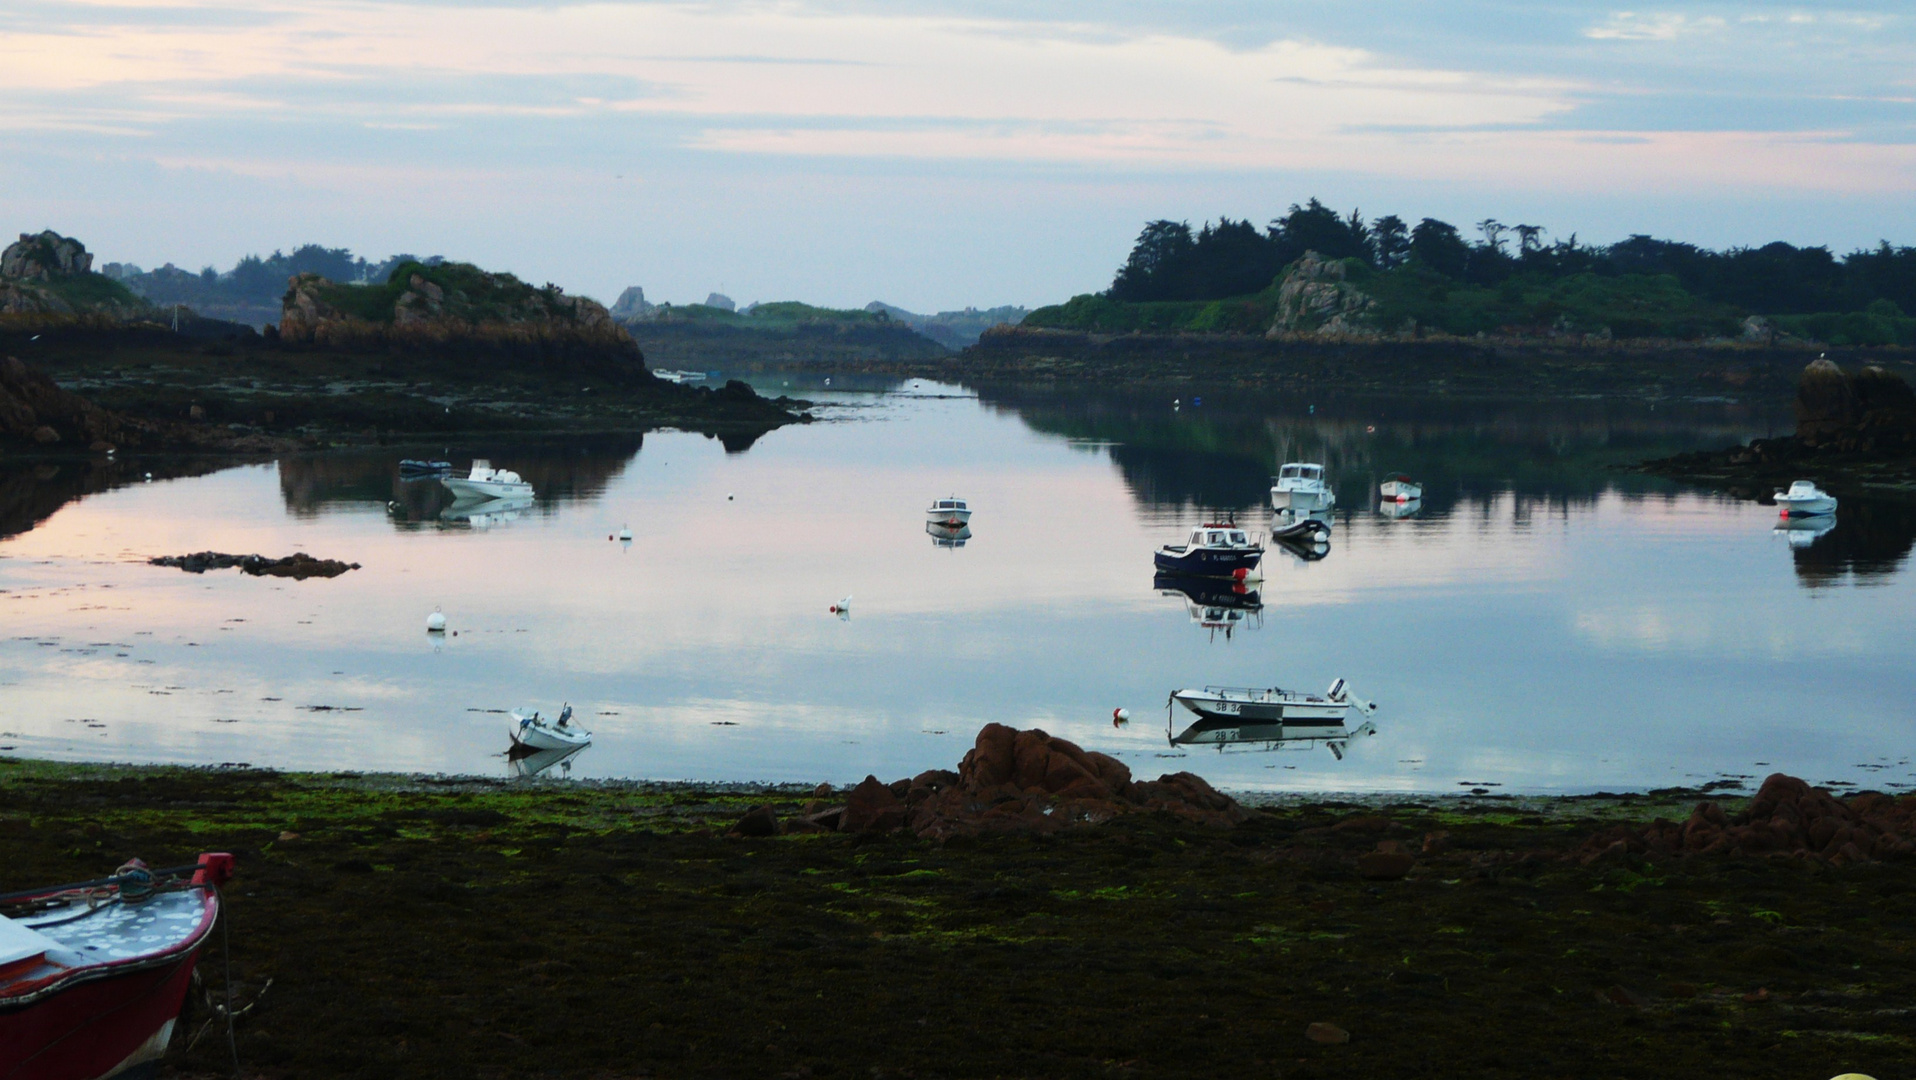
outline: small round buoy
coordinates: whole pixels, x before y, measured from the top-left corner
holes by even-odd
[[[1241,582],[1248,578],[1250,573],[1247,568],[1238,568],[1231,573],[1234,580]]]
[[[445,616],[437,606],[433,613],[429,614],[426,621],[427,632],[442,632],[446,630],[447,621]]]
[[[727,499],[728,501],[732,501],[734,499],[734,495],[728,492]]]
[[[1376,429],[1374,425],[1367,425],[1366,430],[1367,433],[1374,433]]]
[[[1130,718],[1130,714],[1128,710],[1121,707],[1113,709],[1112,720],[1114,727],[1120,727],[1127,723]]]

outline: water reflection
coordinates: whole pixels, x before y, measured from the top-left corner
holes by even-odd
[[[1384,499],[1379,502],[1378,513],[1381,517],[1392,520],[1400,520],[1415,517],[1423,508],[1422,498],[1402,501]]]
[[[513,522],[534,506],[534,496],[513,496],[498,498],[457,500],[440,511],[439,518],[446,523],[484,529]]]
[[[520,744],[507,754],[509,768],[513,776],[520,778],[532,778],[558,766],[560,777],[569,777],[575,758],[586,750],[585,746],[540,750],[533,750]]]
[[[99,458],[59,461],[0,462],[0,540],[27,532],[44,522],[67,503],[87,496],[134,484],[198,476],[230,468],[244,462],[230,457],[195,457],[143,458],[133,461]]]
[[[962,524],[955,527],[944,523],[928,521],[926,525],[926,532],[931,536],[934,547],[949,549],[962,548],[972,537],[972,532],[968,524]]]
[[[1167,725],[1167,738],[1171,746],[1215,748],[1220,753],[1231,751],[1306,751],[1320,747],[1328,749],[1337,760],[1342,761],[1351,741],[1370,737],[1378,733],[1374,722],[1367,721],[1353,729],[1341,725],[1301,725],[1278,723],[1247,723],[1235,720],[1199,719],[1175,735]]]
[[[279,459],[280,487],[285,508],[299,519],[385,504],[396,527],[417,528],[445,519],[444,511],[455,504],[455,497],[433,476],[421,476],[400,469],[400,461],[422,456],[417,449],[340,450],[324,454],[290,456]],[[534,487],[535,505],[546,509],[560,504],[600,499],[643,448],[643,433],[533,441],[505,441],[490,445],[435,447],[429,456],[451,460],[461,470],[473,458],[489,459],[495,467],[514,471]]]
[[[1860,585],[1881,584],[1905,566],[1916,543],[1916,504],[1847,498],[1833,517],[1794,518],[1778,522],[1774,530],[1788,541],[1799,581],[1808,588],[1818,588],[1847,583]]]
[[[1241,583],[1160,573],[1154,577],[1153,585],[1163,596],[1180,598],[1184,602],[1190,621],[1208,631],[1213,642],[1221,633],[1227,643],[1238,629],[1261,627],[1263,605],[1259,592]]]

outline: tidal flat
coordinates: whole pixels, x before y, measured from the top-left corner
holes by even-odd
[[[1248,797],[1249,821],[1225,830],[1143,813],[1047,836],[989,836],[934,843],[905,835],[725,835],[755,805],[790,818],[818,794],[812,787],[274,772],[255,769],[62,764],[0,759],[0,890],[95,877],[134,855],[161,866],[220,849],[240,858],[229,892],[230,957],[215,944],[200,966],[212,1000],[233,993],[238,1055],[246,1077],[941,1077],[1358,1076],[1591,1077],[1908,1075],[1916,1064],[1910,1005],[1916,986],[1916,869],[1907,860],[1840,866],[1793,858],[1588,856],[1586,840],[1617,825],[1687,817],[1701,798],[1737,811],[1739,796],[1698,790],[1564,797]],[[232,1075],[223,1033],[198,1034],[207,1014],[190,1008],[164,1076]],[[1362,879],[1356,857],[1393,838],[1418,857],[1404,879]],[[1309,1040],[1310,1024],[1334,1024],[1349,1042]]]

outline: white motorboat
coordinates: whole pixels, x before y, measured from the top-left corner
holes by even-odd
[[[1381,498],[1388,501],[1400,503],[1421,500],[1423,493],[1422,487],[1405,474],[1397,473],[1379,483],[1379,493]]]
[[[575,749],[588,745],[591,740],[591,732],[570,724],[572,708],[566,704],[557,720],[545,718],[535,709],[523,707],[511,711],[513,725],[509,730],[513,743],[537,750],[552,750]]]
[[[1349,711],[1354,707],[1367,716],[1377,711],[1374,704],[1349,695],[1346,679],[1338,678],[1323,695],[1272,688],[1246,688],[1207,686],[1200,690],[1182,689],[1173,692],[1169,698],[1205,720],[1233,720],[1245,723],[1313,726],[1342,725]]]
[[[1834,514],[1839,503],[1836,498],[1821,490],[1811,480],[1798,480],[1793,482],[1787,491],[1777,490],[1774,499],[1782,517],[1804,517]]]
[[[967,524],[971,515],[967,500],[954,496],[935,500],[927,510],[928,522],[956,529]]]
[[[533,486],[514,471],[491,468],[488,459],[474,459],[467,475],[463,477],[449,476],[441,479],[441,483],[454,493],[456,499],[465,500],[514,498],[530,498],[533,494]]]
[[[1325,468],[1322,464],[1294,462],[1283,464],[1270,489],[1272,509],[1280,511],[1289,510],[1303,513],[1331,509],[1335,504],[1335,494],[1325,480]]]

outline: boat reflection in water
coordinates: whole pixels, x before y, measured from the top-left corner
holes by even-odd
[[[483,529],[510,523],[533,506],[534,498],[528,495],[485,499],[461,499],[440,511],[441,521]]]
[[[1271,534],[1272,548],[1283,551],[1299,560],[1309,562],[1324,559],[1330,553],[1330,541],[1334,522],[1330,508],[1323,508],[1305,513],[1288,510],[1274,511]]]
[[[1262,626],[1262,602],[1258,591],[1242,583],[1159,573],[1154,578],[1153,585],[1162,595],[1179,597],[1184,600],[1191,621],[1210,631],[1213,641],[1221,630],[1227,642],[1238,628]]]
[[[1367,721],[1354,728],[1348,728],[1340,721],[1314,723],[1252,722],[1223,718],[1201,718],[1180,732],[1172,735],[1171,722],[1167,717],[1167,737],[1172,747],[1215,747],[1220,753],[1228,751],[1306,751],[1320,746],[1330,750],[1334,757],[1341,762],[1350,741],[1376,734],[1375,722]]]
[[[1381,517],[1394,520],[1404,519],[1415,516],[1422,509],[1422,499],[1418,498],[1404,501],[1398,501],[1387,499],[1379,501],[1378,512]]]
[[[955,526],[941,522],[927,521],[925,530],[931,537],[935,547],[949,549],[962,548],[973,535],[968,524],[962,523]]]
[[[1792,549],[1808,549],[1819,539],[1836,528],[1836,517],[1832,515],[1817,515],[1819,516],[1781,518],[1773,528],[1773,535],[1782,535]]]
[[[536,750],[523,744],[518,744],[508,751],[507,758],[512,775],[519,778],[529,778],[537,776],[557,766],[561,777],[569,777],[573,760],[585,749],[585,745],[552,749]]]

